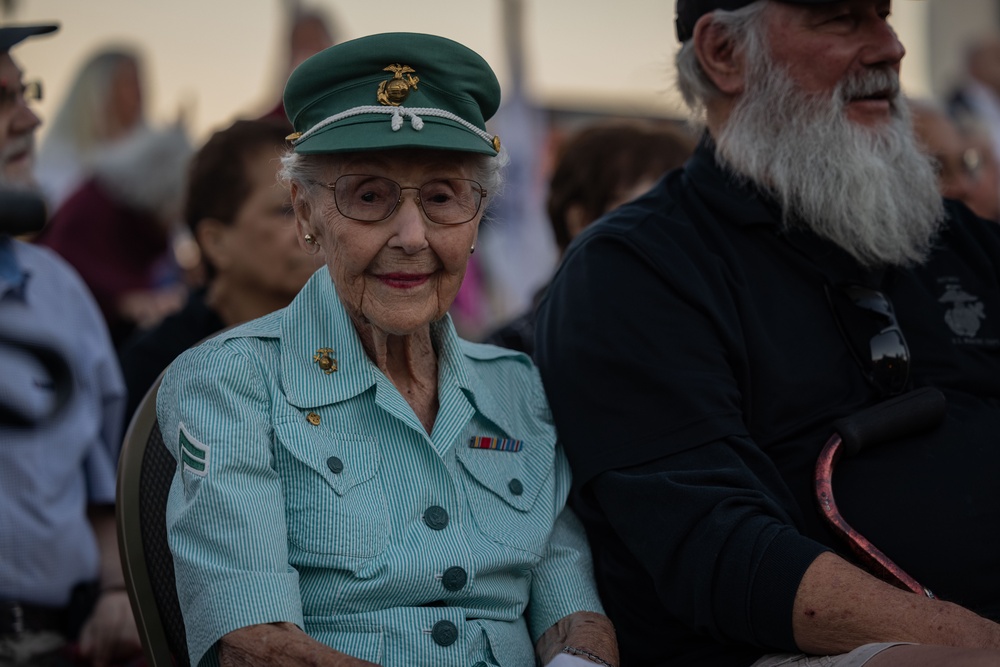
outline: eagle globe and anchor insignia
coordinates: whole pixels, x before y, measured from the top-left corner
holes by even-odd
[[[983,319],[985,319],[984,304],[976,297],[967,293],[957,284],[948,284],[945,293],[938,301],[951,306],[945,314],[945,322],[955,334],[964,338],[972,338],[978,333]]]
[[[417,85],[420,81],[419,77],[410,75],[415,74],[415,70],[409,66],[397,64],[391,64],[382,70],[394,73],[393,79],[381,81],[378,87],[377,94],[378,102],[385,106],[400,106],[407,98],[411,89],[418,90]]]

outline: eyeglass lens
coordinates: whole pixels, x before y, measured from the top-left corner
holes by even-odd
[[[42,99],[42,85],[40,81],[33,81],[25,83],[19,82],[15,84],[9,83],[5,81],[0,81],[0,105],[5,107],[17,104],[20,100],[29,101],[38,101]]]
[[[402,189],[417,189],[420,205],[429,220],[439,224],[460,224],[472,220],[478,212],[482,202],[483,190],[480,184],[473,180],[455,178],[430,181],[417,188],[404,188],[391,179],[368,175],[349,174],[339,177],[333,187],[336,205],[342,215],[359,221],[374,222],[384,220],[390,216],[400,201]]]

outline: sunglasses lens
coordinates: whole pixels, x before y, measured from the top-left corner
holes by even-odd
[[[882,332],[872,337],[870,344],[873,369],[872,373],[875,381],[883,390],[890,394],[902,392],[906,387],[909,376],[909,354],[901,333],[898,329],[890,329]]]

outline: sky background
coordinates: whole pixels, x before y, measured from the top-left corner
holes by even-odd
[[[284,60],[284,24],[282,0],[17,0],[2,18],[11,23],[55,20],[62,24],[59,34],[22,43],[14,53],[29,77],[44,80],[47,98],[38,106],[43,119],[51,117],[81,62],[97,49],[108,44],[127,44],[141,49],[145,59],[148,108],[154,121],[174,119],[181,107],[186,108],[191,135],[197,140],[241,115],[258,113],[278,100]],[[528,92],[542,104],[678,117],[684,114],[673,88],[672,59],[677,47],[673,30],[674,3],[670,0],[524,0],[525,46]],[[414,31],[434,33],[458,40],[482,54],[496,71],[503,87],[509,83],[501,31],[501,0],[314,0],[303,4],[326,10],[344,39],[385,31]],[[909,94],[924,95],[929,91],[924,43],[926,2],[895,2],[893,22],[908,48],[903,84]]]

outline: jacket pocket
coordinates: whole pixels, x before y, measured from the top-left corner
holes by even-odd
[[[294,546],[311,553],[367,558],[377,556],[387,548],[389,530],[386,500],[379,473],[381,459],[376,440],[366,435],[325,432],[318,428],[295,422],[277,423],[275,428],[280,447],[276,449],[280,458],[278,466],[286,496],[286,513],[289,538]]]
[[[483,533],[499,543],[541,556],[556,518],[552,498],[554,491],[554,442],[535,441],[526,443],[521,451],[513,452],[459,447],[457,456],[466,474],[461,477],[475,522]]]

